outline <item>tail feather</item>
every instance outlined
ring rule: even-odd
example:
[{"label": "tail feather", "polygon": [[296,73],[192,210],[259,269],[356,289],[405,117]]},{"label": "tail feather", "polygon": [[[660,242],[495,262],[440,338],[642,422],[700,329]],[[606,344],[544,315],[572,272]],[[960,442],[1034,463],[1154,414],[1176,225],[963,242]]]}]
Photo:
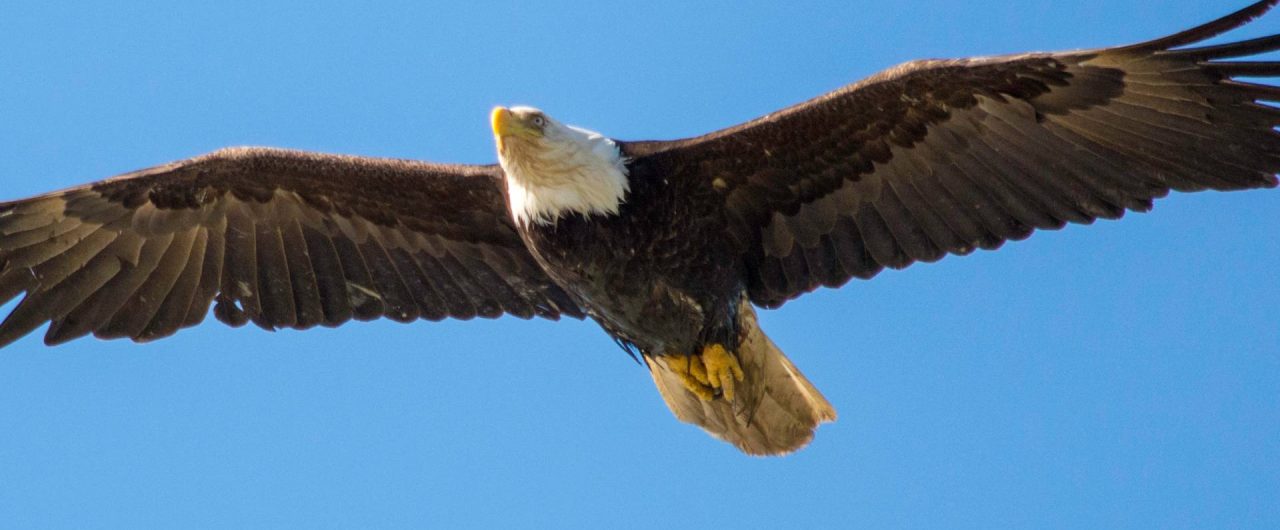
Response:
[{"label": "tail feather", "polygon": [[739,384],[733,402],[720,397],[710,401],[704,401],[684,387],[679,378],[667,365],[667,358],[645,355],[655,384],[672,412],[682,421],[700,426],[714,436],[733,444],[746,453],[756,455],[780,455],[798,450],[811,441],[818,425],[836,419],[835,409],[760,329],[753,308],[745,299],[739,309],[743,336],[737,354],[745,379]]}]

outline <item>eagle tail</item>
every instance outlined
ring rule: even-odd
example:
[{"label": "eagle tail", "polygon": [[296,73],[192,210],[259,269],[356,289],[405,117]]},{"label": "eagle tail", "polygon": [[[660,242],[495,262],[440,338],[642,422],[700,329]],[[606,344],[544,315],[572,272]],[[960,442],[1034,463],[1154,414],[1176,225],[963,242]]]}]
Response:
[{"label": "eagle tail", "polygon": [[676,371],[669,367],[665,357],[645,355],[651,374],[662,397],[679,420],[699,426],[714,436],[733,444],[746,453],[754,455],[780,455],[796,451],[811,441],[819,424],[836,420],[836,411],[814,386],[760,329],[753,307],[745,299],[740,305],[740,328],[743,335],[737,354],[744,375],[731,401],[719,396],[709,401],[703,400],[685,387]]}]

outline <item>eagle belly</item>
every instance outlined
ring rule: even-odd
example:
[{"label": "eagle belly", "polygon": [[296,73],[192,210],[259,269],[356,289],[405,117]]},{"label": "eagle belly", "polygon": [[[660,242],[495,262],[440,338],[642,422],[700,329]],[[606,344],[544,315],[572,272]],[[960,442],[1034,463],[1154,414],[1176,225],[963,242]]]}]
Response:
[{"label": "eagle belly", "polygon": [[681,214],[666,206],[677,203],[660,191],[633,181],[632,194],[616,215],[567,215],[553,224],[530,223],[520,226],[521,234],[536,260],[560,286],[577,298],[578,303],[614,337],[651,355],[691,354],[704,344],[717,343],[736,348],[738,340],[737,302],[743,291],[740,268],[726,242],[718,219]]},{"label": "eagle belly", "polygon": [[[554,224],[530,224],[519,227],[527,246],[549,276],[576,299],[577,304],[634,354],[638,349],[663,400],[679,420],[696,425],[752,455],[783,454],[800,448],[812,439],[818,424],[836,419],[836,410],[761,331],[743,284],[742,266],[719,217],[662,206],[675,203],[633,195],[616,216],[567,215]],[[682,356],[705,355],[703,346],[718,345],[731,352],[740,369],[736,393],[715,394],[710,398],[695,392],[678,362]]]}]

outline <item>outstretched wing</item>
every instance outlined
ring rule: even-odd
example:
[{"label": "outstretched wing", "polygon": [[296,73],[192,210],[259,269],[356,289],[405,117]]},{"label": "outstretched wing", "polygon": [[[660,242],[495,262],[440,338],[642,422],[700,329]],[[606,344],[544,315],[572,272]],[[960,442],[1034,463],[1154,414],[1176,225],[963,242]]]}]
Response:
[{"label": "outstretched wing", "polygon": [[1169,191],[1230,190],[1275,186],[1280,164],[1280,110],[1258,100],[1280,101],[1280,88],[1234,80],[1234,76],[1280,76],[1280,62],[1231,62],[1227,60],[1280,49],[1280,35],[1211,47],[1182,48],[1239,26],[1266,12],[1277,0],[1265,0],[1219,20],[1170,37],[1133,46],[1079,52],[909,63],[816,99],[733,128],[689,140],[626,144],[637,173],[652,174],[706,190],[689,196],[718,196],[731,235],[742,250],[751,300],[771,308],[822,285],[839,286],[853,277],[870,278],[885,267],[900,268],[1028,237],[1035,230],[1121,217],[1126,210],[1145,211]]},{"label": "outstretched wing", "polygon": [[508,313],[521,317],[583,317],[580,308],[543,273],[523,245],[506,212],[496,167],[436,165],[409,161],[326,155],[276,149],[242,148],[221,151],[26,200],[0,204],[0,305],[25,292],[26,296],[0,325],[0,347],[51,321],[45,343],[59,343],[91,333],[102,338],[156,339],[201,322],[215,299],[217,319],[236,327],[251,321],[265,329],[335,326],[351,319],[368,320],[383,316],[396,320],[493,317]]}]

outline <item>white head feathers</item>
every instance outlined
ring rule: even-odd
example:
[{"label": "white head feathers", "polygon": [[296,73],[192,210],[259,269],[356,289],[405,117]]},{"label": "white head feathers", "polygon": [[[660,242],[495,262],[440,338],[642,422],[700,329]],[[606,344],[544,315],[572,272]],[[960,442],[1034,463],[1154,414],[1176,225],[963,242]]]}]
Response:
[{"label": "white head feathers", "polygon": [[526,107],[502,108],[494,109],[493,122],[500,164],[505,173],[512,217],[517,224],[553,224],[562,217],[574,213],[585,215],[616,215],[629,190],[626,161],[613,141],[596,132],[561,124],[536,109]]}]

